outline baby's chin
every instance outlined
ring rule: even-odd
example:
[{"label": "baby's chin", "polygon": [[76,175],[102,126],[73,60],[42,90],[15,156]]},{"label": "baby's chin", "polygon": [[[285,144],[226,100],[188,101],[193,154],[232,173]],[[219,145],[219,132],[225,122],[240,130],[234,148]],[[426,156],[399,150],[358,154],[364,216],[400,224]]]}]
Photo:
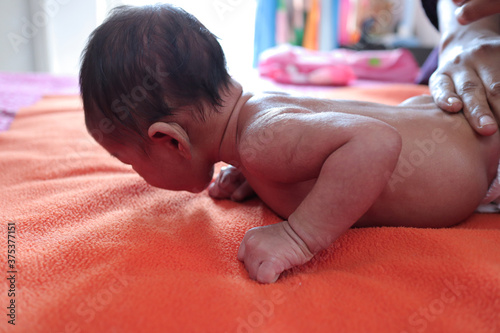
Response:
[{"label": "baby's chin", "polygon": [[182,186],[176,187],[168,186],[161,184],[157,184],[149,182],[146,182],[150,185],[154,187],[166,190],[173,191],[186,191],[192,193],[199,193],[206,189],[209,186],[210,182],[207,183],[202,185],[193,185],[188,187],[186,186]]},{"label": "baby's chin", "polygon": [[205,190],[209,186],[213,179],[214,170],[214,166],[212,166],[204,179],[202,181],[201,179],[196,181],[196,184],[185,184],[179,183],[175,185],[171,183],[164,183],[161,181],[155,182],[151,179],[147,179],[141,175],[142,178],[151,186],[167,190],[174,191],[185,191],[193,193],[199,193]]},{"label": "baby's chin", "polygon": [[205,190],[209,186],[213,179],[214,170],[214,166],[212,166],[209,172],[204,184],[202,185],[193,187],[193,189],[189,191],[191,192],[194,193],[199,193]]},{"label": "baby's chin", "polygon": [[192,189],[186,190],[192,193],[199,193],[207,189],[210,184],[210,182],[209,182],[203,185],[190,188]]},{"label": "baby's chin", "polygon": [[196,187],[191,190],[189,192],[197,194],[198,193],[202,192],[206,187]]}]

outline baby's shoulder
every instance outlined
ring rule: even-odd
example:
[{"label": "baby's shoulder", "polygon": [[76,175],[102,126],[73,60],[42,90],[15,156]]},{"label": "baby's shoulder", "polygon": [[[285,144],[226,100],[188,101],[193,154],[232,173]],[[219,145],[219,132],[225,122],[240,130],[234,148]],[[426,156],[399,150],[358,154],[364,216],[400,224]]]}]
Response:
[{"label": "baby's shoulder", "polygon": [[239,125],[241,137],[250,141],[259,140],[264,137],[267,138],[286,133],[291,126],[295,126],[305,120],[305,116],[314,113],[313,111],[287,95],[265,94],[254,96],[245,103],[240,112],[239,121]]},{"label": "baby's shoulder", "polygon": [[274,99],[265,98],[249,102],[241,112],[238,123],[238,142],[237,146],[241,161],[245,165],[249,167],[256,167],[262,163],[282,163],[281,159],[288,155],[287,151],[291,150],[294,141],[295,129],[303,122],[301,116],[310,112],[306,109],[299,107]]}]

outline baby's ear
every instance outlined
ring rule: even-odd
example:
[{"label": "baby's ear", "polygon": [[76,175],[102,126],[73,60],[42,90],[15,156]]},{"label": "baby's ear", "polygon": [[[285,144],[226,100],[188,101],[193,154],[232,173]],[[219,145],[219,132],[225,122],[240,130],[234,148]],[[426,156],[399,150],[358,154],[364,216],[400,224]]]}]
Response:
[{"label": "baby's ear", "polygon": [[148,135],[151,140],[156,144],[161,144],[165,145],[168,149],[173,149],[177,152],[183,157],[189,160],[192,158],[191,151],[191,146],[189,138],[186,132],[179,124],[172,122],[168,123],[162,122],[156,122],[149,127],[148,131]]}]

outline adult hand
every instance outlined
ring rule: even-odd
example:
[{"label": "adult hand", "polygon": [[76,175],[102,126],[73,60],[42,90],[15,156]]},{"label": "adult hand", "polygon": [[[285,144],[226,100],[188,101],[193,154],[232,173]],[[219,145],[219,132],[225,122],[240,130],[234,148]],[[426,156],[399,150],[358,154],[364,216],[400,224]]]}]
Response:
[{"label": "adult hand", "polygon": [[459,7],[456,12],[457,19],[460,23],[465,25],[485,17],[489,16],[493,14],[500,13],[500,1],[496,0],[453,0],[453,3]]},{"label": "adult hand", "polygon": [[[441,51],[438,69],[432,75],[429,83],[430,89],[435,101],[440,108],[449,112],[458,112],[463,109],[464,114],[473,128],[481,135],[492,135],[497,131],[498,127],[493,113],[500,114],[500,65],[499,61],[500,49],[500,35],[486,35],[464,43],[456,40]],[[469,0],[473,1],[484,1],[482,0]]]}]

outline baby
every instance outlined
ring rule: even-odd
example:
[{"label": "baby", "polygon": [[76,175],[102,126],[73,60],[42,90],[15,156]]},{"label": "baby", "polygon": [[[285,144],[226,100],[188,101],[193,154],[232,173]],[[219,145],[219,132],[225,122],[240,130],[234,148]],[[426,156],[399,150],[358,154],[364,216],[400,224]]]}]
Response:
[{"label": "baby", "polygon": [[352,226],[447,227],[464,220],[482,203],[492,201],[499,194],[495,179],[500,157],[500,133],[487,137],[478,137],[461,113],[447,114],[438,109],[429,96],[414,97],[397,106],[362,102],[295,97],[282,94],[253,94],[245,91],[226,71],[224,54],[215,37],[194,17],[170,4],[143,7],[121,7],[113,11],[109,18],[93,32],[82,58],[80,81],[87,129],[101,145],[122,162],[128,164],[151,185],[166,189],[199,192],[207,188],[212,180],[214,165],[221,160],[234,166],[224,169],[208,191],[214,197],[241,200],[254,191],[284,222],[249,230],[243,239],[238,254],[252,278],[263,283],[273,283],[283,271],[306,262],[316,253],[326,248]]}]

